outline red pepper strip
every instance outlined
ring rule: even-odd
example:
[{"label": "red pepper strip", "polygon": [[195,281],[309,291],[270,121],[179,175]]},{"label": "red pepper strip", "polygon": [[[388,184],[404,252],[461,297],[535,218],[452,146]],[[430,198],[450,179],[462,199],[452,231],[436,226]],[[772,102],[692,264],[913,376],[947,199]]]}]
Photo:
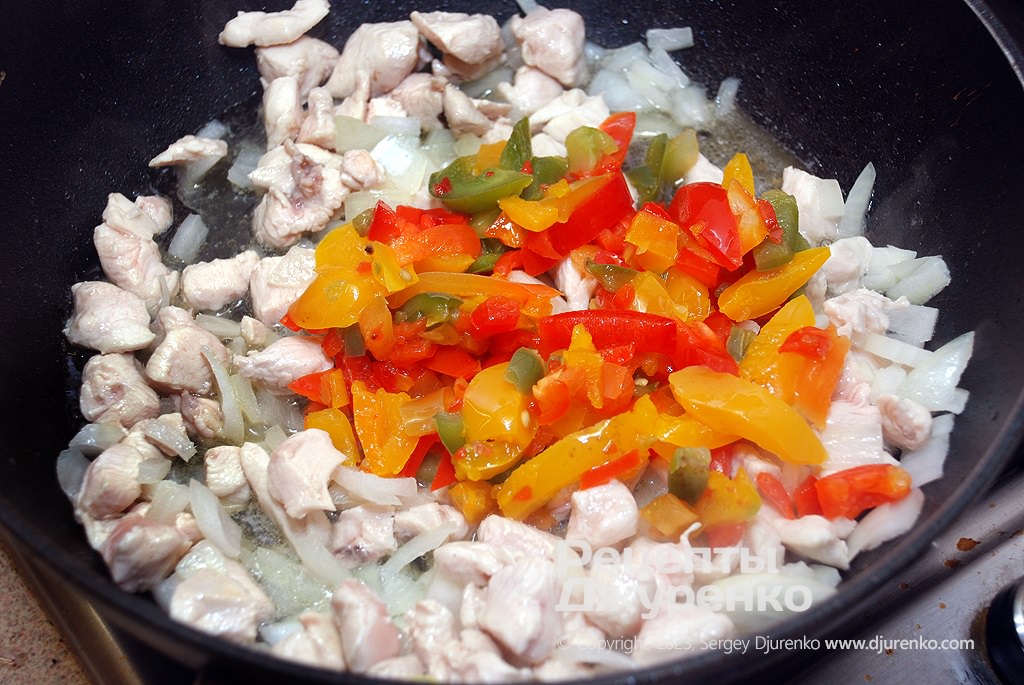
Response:
[{"label": "red pepper strip", "polygon": [[375,207],[372,220],[367,233],[367,239],[388,243],[403,233],[401,220],[394,210],[384,201],[379,201]]},{"label": "red pepper strip", "polygon": [[678,331],[676,348],[673,355],[673,362],[677,369],[693,366],[704,365],[716,371],[738,375],[740,369],[734,358],[729,354],[724,342],[718,337],[710,327],[702,322],[677,322]]},{"label": "red pepper strip", "polygon": [[283,326],[294,332],[298,332],[302,330],[302,327],[295,323],[293,319],[286,313],[279,321]]},{"label": "red pepper strip", "polygon": [[517,329],[520,316],[520,305],[510,298],[498,295],[485,300],[473,310],[469,317],[471,332],[477,337],[488,337],[497,333],[508,332]]},{"label": "red pepper strip", "polygon": [[374,392],[381,387],[373,370],[372,360],[366,354],[357,356],[343,355],[338,358],[338,362],[345,375],[347,385],[350,388],[355,381],[363,381],[366,385],[368,391]]},{"label": "red pepper strip", "polygon": [[811,360],[822,361],[828,357],[833,341],[833,335],[827,330],[811,326],[806,326],[793,331],[785,340],[779,348],[779,352],[795,353]]},{"label": "red pepper strip", "polygon": [[322,378],[331,370],[319,372],[311,373],[298,378],[286,386],[295,393],[311,401],[325,405],[329,405],[329,400],[323,399],[322,388]]},{"label": "red pepper strip", "polygon": [[558,378],[546,377],[533,386],[534,400],[530,407],[535,410],[538,422],[542,426],[550,425],[567,413],[572,401],[572,392],[568,385]]},{"label": "red pepper strip", "polygon": [[793,501],[797,518],[809,515],[822,515],[822,508],[817,493],[816,486],[817,478],[814,476],[810,476],[795,488],[793,495]]},{"label": "red pepper strip", "polygon": [[434,356],[423,363],[426,368],[442,375],[454,378],[470,378],[480,370],[480,361],[460,348],[448,346],[440,346]]},{"label": "red pepper strip", "polygon": [[606,119],[599,127],[604,132],[608,134],[615,142],[618,148],[616,152],[604,156],[595,167],[593,173],[597,175],[617,171],[621,168],[628,153],[636,124],[636,112],[622,112],[613,114]]},{"label": "red pepper strip", "polygon": [[558,256],[567,255],[571,250],[591,242],[604,230],[613,227],[625,216],[633,210],[633,200],[623,174],[616,171],[609,182],[580,204],[573,212],[566,222],[553,224],[546,232],[549,236],[551,245]]},{"label": "red pepper strip", "polygon": [[425,457],[432,447],[440,442],[439,436],[435,433],[431,433],[420,437],[417,444],[402,470],[398,475],[401,477],[415,477]]},{"label": "red pepper strip", "polygon": [[744,521],[739,523],[731,523],[719,525],[704,531],[705,536],[709,547],[714,548],[730,547],[735,546],[740,543],[746,530],[747,525]]},{"label": "red pepper strip", "polygon": [[321,342],[321,346],[323,351],[326,356],[332,359],[336,356],[344,351],[344,341],[341,329],[331,328],[325,335]]},{"label": "red pepper strip", "polygon": [[688,248],[680,247],[676,257],[676,264],[678,268],[710,288],[714,288],[718,284],[722,268],[717,264],[707,259]]},{"label": "red pepper strip", "polygon": [[774,244],[781,244],[783,237],[783,230],[781,226],[778,222],[774,207],[770,202],[762,198],[755,201],[762,218],[768,230],[767,239]]},{"label": "red pepper strip", "polygon": [[866,510],[884,503],[900,500],[910,492],[911,484],[910,475],[901,468],[888,464],[869,464],[836,472],[818,479],[815,486],[824,516],[830,519],[842,517],[854,519]]},{"label": "red pepper strip", "polygon": [[628,475],[642,467],[645,463],[637,449],[633,449],[619,457],[601,465],[592,468],[582,474],[580,480],[580,489],[587,489],[605,484],[621,476]]},{"label": "red pepper strip", "polygon": [[723,343],[726,343],[731,332],[734,322],[727,316],[718,311],[713,311],[705,318],[704,322],[715,334]]},{"label": "red pepper strip", "polygon": [[711,449],[711,459],[709,465],[709,470],[714,470],[732,479],[734,452],[733,445],[729,444],[721,447]]},{"label": "red pepper strip", "polygon": [[658,315],[630,310],[579,310],[552,315],[538,319],[538,331],[540,338],[540,353],[546,358],[554,351],[568,348],[571,341],[572,330],[578,324],[583,325],[590,334],[596,348],[601,349],[634,343],[638,353],[650,352],[672,354],[676,349],[676,322],[672,319]]},{"label": "red pepper strip", "polygon": [[492,271],[495,276],[506,277],[513,270],[523,267],[524,261],[524,256],[522,250],[511,250],[502,254],[496,261]]},{"label": "red pepper strip", "polygon": [[451,456],[446,450],[443,450],[438,465],[437,470],[430,486],[430,491],[435,491],[442,488],[457,482],[457,479],[454,467],[452,463]]},{"label": "red pepper strip", "polygon": [[669,207],[669,216],[693,235],[701,246],[708,250],[717,264],[729,270],[734,270],[742,265],[743,258],[737,220],[730,207],[727,191],[719,184],[707,182],[698,182],[684,185],[677,191]]},{"label": "red pepper strip", "polygon": [[786,519],[794,519],[793,504],[787,491],[779,478],[772,473],[762,472],[756,476],[756,484],[764,500],[768,502],[772,507]]}]

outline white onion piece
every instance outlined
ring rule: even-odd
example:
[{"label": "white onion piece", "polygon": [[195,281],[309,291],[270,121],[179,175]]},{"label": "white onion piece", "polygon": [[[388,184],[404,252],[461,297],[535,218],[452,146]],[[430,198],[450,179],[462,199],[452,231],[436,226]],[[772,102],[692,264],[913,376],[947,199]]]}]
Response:
[{"label": "white onion piece", "polygon": [[421,127],[421,123],[418,118],[397,116],[374,116],[368,122],[370,126],[385,133],[387,137],[412,138],[418,140]]},{"label": "white onion piece", "polygon": [[717,116],[726,116],[735,111],[738,92],[740,85],[740,80],[734,77],[730,77],[725,79],[721,82],[715,99]]},{"label": "white onion piece", "polygon": [[215,336],[222,339],[233,338],[241,336],[241,323],[232,319],[203,313],[198,313],[195,317],[195,322],[200,326]]},{"label": "white onion piece", "polygon": [[634,42],[618,48],[606,50],[602,58],[600,66],[605,69],[613,71],[623,71],[627,69],[637,60],[646,60],[648,55],[648,50],[642,43]]},{"label": "white onion piece", "polygon": [[341,153],[351,150],[370,150],[386,136],[385,132],[353,117],[343,116],[336,116],[335,121],[335,140],[336,150]]},{"label": "white onion piece", "polygon": [[249,190],[254,186],[249,176],[258,166],[259,161],[265,151],[258,145],[248,143],[240,147],[227,173],[227,180],[241,190]]},{"label": "white onion piece", "polygon": [[873,247],[871,257],[868,268],[861,282],[863,287],[883,292],[897,283],[899,279],[891,270],[892,265],[916,258],[916,252],[912,250],[907,250],[890,246],[884,247]]},{"label": "white onion piece", "polygon": [[222,139],[231,133],[228,125],[217,119],[213,119],[205,124],[195,135],[201,138],[207,138]]},{"label": "white onion piece", "polygon": [[645,34],[646,43],[652,51],[657,49],[669,52],[685,49],[694,46],[694,36],[692,27],[678,27],[674,28],[652,28],[647,30]]},{"label": "white onion piece", "polygon": [[77,499],[85,474],[90,462],[78,449],[65,449],[59,455],[56,462],[56,472],[59,485],[67,497],[73,502]]},{"label": "white onion piece", "polygon": [[514,78],[514,72],[509,66],[499,66],[475,80],[463,83],[458,88],[469,97],[478,99],[485,98],[489,96],[496,91],[498,84],[502,82],[512,82]]},{"label": "white onion piece", "polygon": [[876,171],[873,164],[869,162],[858,176],[848,194],[846,201],[844,214],[838,225],[838,232],[840,237],[863,235],[865,230],[865,221],[876,176]]},{"label": "white onion piece", "polygon": [[165,479],[170,471],[171,465],[171,461],[163,457],[149,457],[140,462],[137,479],[140,484],[145,485],[153,485]]},{"label": "white onion piece", "polygon": [[931,431],[927,440],[919,449],[904,451],[900,460],[900,466],[910,474],[914,487],[920,487],[942,477],[944,472],[944,463],[948,454],[950,437],[954,423],[954,414],[943,414],[933,419]]},{"label": "white onion piece", "polygon": [[258,635],[261,640],[271,647],[294,635],[303,631],[303,625],[298,619],[290,619],[274,623],[265,623],[258,627]]},{"label": "white onion piece", "polygon": [[455,137],[451,130],[446,128],[438,128],[432,130],[425,135],[421,150],[429,157],[436,167],[440,168],[446,165],[455,158],[454,146],[455,142]]},{"label": "white onion piece", "polygon": [[146,513],[146,517],[155,521],[169,525],[173,525],[178,514],[184,511],[189,504],[189,487],[167,480],[163,480],[150,486],[144,486],[143,491],[148,495],[151,505]]},{"label": "white onion piece", "polygon": [[414,195],[420,190],[427,176],[428,164],[427,157],[415,147],[399,137],[389,136],[379,142],[370,152],[371,156],[386,172],[389,185],[404,193]]},{"label": "white onion piece", "polygon": [[957,337],[933,352],[928,359],[914,368],[900,386],[897,394],[917,402],[931,411],[952,411],[962,400],[956,392],[960,378],[972,354],[974,335],[973,331]]},{"label": "white onion piece", "polygon": [[385,505],[401,505],[401,499],[415,496],[417,491],[417,483],[415,478],[383,478],[374,474],[362,471],[346,466],[341,466],[332,473],[333,480],[355,497],[366,502]]},{"label": "white onion piece", "polygon": [[672,87],[684,88],[690,85],[691,81],[675,60],[670,56],[666,50],[652,47],[649,58],[653,67],[663,74],[671,78],[672,82]]},{"label": "white onion piece", "polygon": [[[890,268],[900,279],[895,285],[887,289],[885,294],[893,300],[905,295],[912,304],[923,304],[936,295],[951,282],[951,277],[948,267],[940,256],[930,256],[895,265]],[[909,268],[913,269],[901,277]]]},{"label": "white onion piece", "polygon": [[178,430],[157,419],[151,419],[140,423],[142,432],[150,441],[171,452],[187,462],[196,454],[196,447],[184,432]]},{"label": "white onion piece", "polygon": [[120,424],[107,422],[85,424],[69,442],[69,448],[77,450],[86,456],[96,456],[106,449],[121,441],[128,434]]},{"label": "white onion piece", "polygon": [[456,523],[450,522],[435,529],[417,535],[398,548],[380,567],[380,575],[382,586],[386,589],[406,566],[445,543],[458,527]]},{"label": "white onion piece", "polygon": [[712,106],[708,101],[703,87],[694,84],[682,89],[675,91],[672,95],[671,115],[678,124],[684,127],[697,127],[711,121]]},{"label": "white onion piece", "polygon": [[869,332],[861,335],[856,335],[854,342],[861,349],[884,359],[907,366],[915,367],[928,361],[933,353],[916,346],[875,333]]},{"label": "white onion piece", "polygon": [[[836,593],[835,589],[810,577],[791,576],[778,573],[743,573],[716,580],[711,585],[716,586],[725,598],[732,597],[734,606],[731,611],[727,598],[722,612],[731,619],[740,633],[761,633],[791,614],[785,607],[785,603],[780,601],[783,608],[779,611],[757,606],[758,602],[750,601],[749,611],[743,598],[750,597],[767,596],[758,592],[781,598],[785,597],[787,588],[797,588],[809,592],[812,605],[817,604]],[[769,589],[759,591],[759,587]]]},{"label": "white onion piece", "polygon": [[527,14],[538,9],[539,5],[535,0],[516,0],[516,3],[523,14]]},{"label": "white onion piece", "polygon": [[207,361],[214,375],[220,398],[223,423],[220,435],[226,442],[237,445],[242,443],[244,439],[244,422],[239,403],[237,399],[226,367],[205,346],[201,349],[201,353]]},{"label": "white onion piece", "polygon": [[633,89],[622,74],[605,69],[595,74],[587,91],[592,95],[601,95],[611,111],[642,111],[649,108],[649,103]]},{"label": "white onion piece", "polygon": [[871,397],[876,398],[882,395],[891,394],[896,394],[899,387],[907,375],[907,371],[896,363],[889,366],[881,368],[875,373],[871,383]]},{"label": "white onion piece", "polygon": [[189,490],[190,506],[198,527],[205,537],[216,546],[227,557],[237,559],[241,552],[242,529],[225,511],[216,495],[206,486],[193,478],[189,484]]},{"label": "white onion piece", "polygon": [[288,437],[287,433],[277,424],[271,426],[265,431],[264,438],[264,443],[269,451],[272,452],[278,448]]},{"label": "white onion piece", "polygon": [[177,259],[187,264],[191,264],[195,259],[209,232],[207,227],[199,215],[190,213],[179,225],[168,247],[168,254]]},{"label": "white onion piece", "polygon": [[933,337],[939,309],[922,305],[911,305],[907,307],[894,309],[887,312],[889,317],[888,336],[916,346],[922,346]]},{"label": "white onion piece", "polygon": [[263,386],[255,390],[263,425],[280,427],[284,432],[294,432],[300,430],[304,427],[304,420],[302,410],[294,398],[283,395],[275,395],[271,393]]},{"label": "white onion piece", "polygon": [[909,531],[913,526],[921,512],[924,500],[924,493],[918,488],[913,488],[905,498],[896,502],[883,504],[873,509],[858,522],[857,526],[847,539],[847,544],[850,561],[861,552],[870,550]]},{"label": "white onion piece", "polygon": [[667,108],[668,103],[667,92],[680,85],[672,74],[663,72],[647,60],[638,60],[631,65],[627,72],[627,79],[632,83],[640,83],[657,88],[658,100],[665,103],[661,108]]},{"label": "white onion piece", "polygon": [[256,424],[261,422],[261,415],[259,405],[256,396],[249,379],[239,374],[231,374],[230,380],[234,393],[244,418],[251,423]]}]

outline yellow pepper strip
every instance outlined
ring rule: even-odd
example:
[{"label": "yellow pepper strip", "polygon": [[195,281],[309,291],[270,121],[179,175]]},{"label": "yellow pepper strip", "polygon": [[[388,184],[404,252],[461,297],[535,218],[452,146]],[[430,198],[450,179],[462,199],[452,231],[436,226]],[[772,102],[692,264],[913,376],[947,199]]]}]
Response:
[{"label": "yellow pepper strip", "polygon": [[784,303],[786,299],[807,282],[814,273],[822,266],[829,256],[829,247],[820,247],[797,252],[790,262],[780,268],[766,272],[750,271],[725,289],[721,294],[718,301],[719,309],[734,321],[740,321],[756,318],[769,313]]},{"label": "yellow pepper strip", "polygon": [[678,243],[679,225],[672,221],[659,216],[649,211],[638,211],[632,220],[624,238],[626,242],[636,246],[636,255],[648,255],[648,259],[657,257],[649,267],[658,272],[664,271],[674,264],[678,251]]},{"label": "yellow pepper strip", "polygon": [[488,441],[503,441],[518,446],[520,453],[532,441],[537,427],[528,410],[529,398],[518,390],[505,376],[509,362],[491,365],[477,373],[469,383],[464,393],[461,412],[467,442]]},{"label": "yellow pepper strip", "polygon": [[498,507],[493,494],[494,486],[487,482],[461,481],[449,487],[448,493],[455,507],[459,510],[470,525],[477,524],[489,515],[496,512]]},{"label": "yellow pepper strip", "polygon": [[360,467],[379,476],[395,476],[402,470],[418,443],[418,437],[409,435],[402,428],[401,407],[412,400],[407,393],[390,393],[382,389],[371,393],[363,381],[355,381],[351,387],[353,415],[356,433],[363,448],[364,457]]},{"label": "yellow pepper strip", "polygon": [[525,314],[535,317],[545,316],[551,313],[551,298],[561,294],[556,290],[543,285],[523,284],[477,274],[438,272],[426,272],[419,275],[416,283],[388,297],[388,303],[393,310],[399,308],[415,295],[426,292],[444,293],[461,298],[479,297],[485,299],[489,297],[501,295],[514,300],[522,306]]},{"label": "yellow pepper strip", "polygon": [[557,223],[567,221],[577,207],[610,182],[613,175],[607,174],[575,181],[571,185],[563,179],[550,187],[541,200],[526,200],[516,195],[505,197],[498,201],[498,205],[513,222],[532,232],[542,231]]},{"label": "yellow pepper strip", "polygon": [[780,354],[779,348],[791,333],[801,328],[814,325],[815,315],[811,304],[806,296],[801,295],[786,303],[761,329],[749,346],[743,359],[739,364],[741,376],[765,388],[791,405],[794,400],[795,382],[803,368],[802,360],[798,356],[789,354]]},{"label": "yellow pepper strip", "polygon": [[672,494],[665,492],[640,509],[639,514],[650,526],[666,540],[678,542],[683,533],[698,520],[698,514],[684,501]]},{"label": "yellow pepper strip", "polygon": [[502,153],[508,141],[499,141],[494,143],[487,143],[481,144],[477,152],[473,171],[475,175],[479,175],[490,169],[498,167]]},{"label": "yellow pepper strip", "polygon": [[734,180],[740,183],[742,187],[751,197],[756,194],[752,168],[749,159],[745,153],[739,152],[732,157],[723,169],[723,176],[722,187],[728,190],[731,184]]},{"label": "yellow pepper strip", "polygon": [[304,429],[318,428],[327,432],[334,447],[346,456],[346,464],[352,465],[358,462],[360,454],[350,421],[346,415],[341,410],[333,408],[327,408],[322,410],[311,412],[304,417]]},{"label": "yellow pepper strip", "polygon": [[687,309],[689,320],[705,320],[711,311],[711,304],[709,292],[707,286],[680,269],[672,266],[666,273],[665,286],[666,290],[673,301]]},{"label": "yellow pepper strip", "polygon": [[700,447],[717,448],[734,442],[739,438],[735,435],[725,434],[708,427],[690,415],[672,416],[665,414],[659,414],[655,430],[660,441],[667,443],[675,447]]},{"label": "yellow pepper strip", "polygon": [[753,196],[738,179],[733,179],[726,188],[730,207],[737,218],[737,227],[740,243],[741,254],[745,254],[762,242],[768,236],[768,228],[761,211],[756,204]]},{"label": "yellow pepper strip", "polygon": [[602,369],[605,362],[594,346],[592,336],[582,324],[578,324],[572,329],[570,345],[563,354],[564,365],[568,368],[581,370],[586,381],[586,391],[587,399],[594,408],[599,409],[603,407],[604,398],[601,385]]},{"label": "yellow pepper strip", "polygon": [[656,438],[649,430],[656,423],[658,411],[648,397],[640,397],[631,410],[601,421],[559,440],[536,456],[517,467],[495,492],[500,511],[507,517],[522,520],[543,506],[562,490],[577,483],[582,475],[590,469],[613,460],[634,449],[647,450]]},{"label": "yellow pepper strip", "polygon": [[[640,311],[655,314],[686,321],[694,317],[686,304],[677,301],[671,297],[663,280],[649,271],[644,271],[633,278],[630,282],[634,289],[634,307]],[[706,315],[700,318],[700,320],[706,319]]]},{"label": "yellow pepper strip", "polygon": [[670,386],[677,401],[697,420],[720,433],[733,434],[751,441],[789,464],[821,464],[828,457],[819,437],[795,409],[759,385],[733,375],[712,370],[704,366],[691,366],[672,373],[669,377]]},{"label": "yellow pepper strip", "polygon": [[704,528],[714,528],[721,525],[744,523],[754,517],[761,505],[761,498],[754,484],[744,470],[740,469],[733,480],[718,471],[709,471],[707,487],[695,506],[698,517]]},{"label": "yellow pepper strip", "polygon": [[457,478],[461,481],[485,481],[495,477],[513,467],[521,458],[523,451],[521,447],[504,441],[496,440],[494,441],[468,442],[453,454],[452,462]]}]

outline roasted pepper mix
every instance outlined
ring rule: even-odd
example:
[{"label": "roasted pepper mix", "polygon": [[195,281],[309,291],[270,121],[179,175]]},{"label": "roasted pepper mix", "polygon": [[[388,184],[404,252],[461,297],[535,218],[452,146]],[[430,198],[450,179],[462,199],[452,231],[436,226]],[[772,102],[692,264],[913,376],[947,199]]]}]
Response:
[{"label": "roasted pepper mix", "polygon": [[[569,135],[566,158],[533,156],[527,120],[517,123],[509,140],[456,160],[430,177],[430,191],[442,207],[428,210],[382,204],[329,233],[316,248],[316,280],[290,309],[282,323],[320,338],[336,368],[296,380],[291,389],[308,399],[306,426],[325,429],[354,465],[381,476],[414,476],[433,489],[448,487],[451,499],[472,522],[494,512],[544,525],[545,507],[574,491],[616,479],[631,483],[650,465],[665,473],[669,488],[640,511],[651,532],[671,539],[697,523],[712,544],[734,544],[764,499],[785,515],[856,516],[871,506],[901,498],[909,491],[909,478],[896,467],[864,467],[804,481],[790,494],[776,477],[751,477],[730,463],[736,446],[757,447],[768,458],[813,468],[827,458],[819,438],[850,342],[831,329],[817,328],[810,302],[799,291],[829,256],[828,247],[812,247],[798,234],[796,200],[777,189],[756,193],[751,164],[741,152],[726,164],[723,183],[677,183],[698,159],[695,132],[634,142],[635,114],[614,114],[598,128],[582,127]],[[509,277],[514,271],[541,276],[565,260],[596,284],[587,309],[553,313],[554,288]],[[632,145],[640,164],[622,168]]]}]

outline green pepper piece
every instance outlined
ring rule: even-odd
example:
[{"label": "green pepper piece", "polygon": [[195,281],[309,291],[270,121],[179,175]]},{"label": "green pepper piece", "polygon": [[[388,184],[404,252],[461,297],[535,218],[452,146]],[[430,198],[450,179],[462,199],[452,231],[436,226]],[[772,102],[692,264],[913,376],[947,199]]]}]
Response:
[{"label": "green pepper piece", "polygon": [[366,351],[364,340],[358,324],[353,324],[343,329],[342,335],[342,339],[346,356],[351,356],[355,357],[364,355]]},{"label": "green pepper piece", "polygon": [[524,166],[532,157],[532,145],[530,128],[528,118],[522,117],[514,126],[507,142],[499,158],[499,168],[517,172],[522,171]]},{"label": "green pepper piece", "polygon": [[640,203],[658,200],[662,189],[662,163],[668,140],[668,135],[663,133],[655,136],[650,142],[646,152],[643,165],[634,167],[625,173],[638,192]]},{"label": "green pepper piece", "polygon": [[352,223],[358,235],[365,237],[368,233],[373,221],[376,209],[374,206],[359,213],[352,221]]},{"label": "green pepper piece", "polygon": [[543,377],[545,372],[541,357],[536,351],[522,346],[512,356],[504,376],[506,380],[514,385],[524,395],[530,393],[535,383]]},{"label": "green pepper piece", "polygon": [[426,292],[415,295],[402,306],[395,314],[396,321],[403,322],[414,322],[425,318],[428,330],[434,328],[443,323],[453,320],[458,314],[462,300],[445,293]]},{"label": "green pepper piece", "polygon": [[607,155],[618,151],[618,146],[614,139],[607,133],[597,128],[586,126],[581,126],[567,135],[565,143],[567,150],[568,166],[570,173],[579,174],[589,172]]},{"label": "green pepper piece", "polygon": [[475,155],[459,157],[444,168],[431,175],[429,181],[430,194],[439,200],[450,210],[467,214],[474,214],[495,208],[499,199],[510,196],[517,195],[533,181],[529,174],[503,169],[489,169],[478,175],[474,174],[476,159]]},{"label": "green pepper piece", "polygon": [[707,485],[709,468],[711,457],[710,450],[705,447],[679,447],[674,452],[671,460],[668,478],[668,488],[669,492],[690,504],[694,504],[699,500]]},{"label": "green pepper piece", "polygon": [[482,250],[480,256],[467,268],[467,272],[476,274],[492,272],[495,264],[502,254],[507,251],[506,247],[501,241],[494,238],[484,238],[480,241]]},{"label": "green pepper piece", "polygon": [[731,329],[726,344],[727,352],[739,363],[744,358],[749,346],[756,336],[754,331],[734,325]]},{"label": "green pepper piece", "polygon": [[689,127],[667,141],[661,164],[661,178],[663,183],[674,184],[681,179],[698,161],[699,149],[696,131]]},{"label": "green pepper piece", "polygon": [[616,292],[623,286],[630,282],[634,277],[638,275],[639,271],[620,265],[599,263],[588,260],[585,265],[588,272],[596,278],[605,289],[611,292]]},{"label": "green pepper piece", "polygon": [[434,422],[437,429],[437,433],[442,443],[449,453],[453,454],[466,443],[464,432],[464,422],[460,413],[438,412],[434,417]]},{"label": "green pepper piece", "polygon": [[809,242],[798,231],[799,210],[794,197],[780,190],[768,190],[761,197],[771,204],[783,234],[781,243],[776,244],[769,240],[762,241],[753,251],[757,271],[768,271],[781,267],[790,261],[794,253],[810,248]]},{"label": "green pepper piece", "polygon": [[523,198],[529,200],[540,200],[543,196],[543,187],[557,182],[566,176],[568,172],[568,163],[565,157],[551,156],[535,157],[530,158],[533,174],[532,184],[521,194]]}]

